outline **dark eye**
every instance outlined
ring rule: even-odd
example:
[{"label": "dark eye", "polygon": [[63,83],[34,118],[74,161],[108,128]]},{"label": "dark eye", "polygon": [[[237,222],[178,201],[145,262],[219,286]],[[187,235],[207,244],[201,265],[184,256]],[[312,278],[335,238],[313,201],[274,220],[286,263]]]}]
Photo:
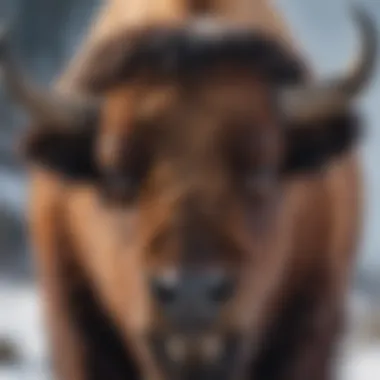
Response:
[{"label": "dark eye", "polygon": [[152,133],[146,133],[148,126],[144,124],[139,124],[134,126],[134,132],[123,143],[119,153],[120,157],[116,166],[103,169],[102,178],[102,185],[103,195],[110,200],[116,200],[126,202],[132,202],[136,199],[143,184],[146,179],[152,163],[154,152],[154,146],[152,138],[156,136]]},{"label": "dark eye", "polygon": [[109,168],[103,171],[101,178],[101,183],[100,185],[103,198],[108,201],[114,201],[126,203],[131,203],[135,201],[139,194],[148,173],[149,167],[148,163],[145,159],[145,155],[140,157],[136,155],[137,156],[130,156],[125,158],[124,167],[118,168]]}]

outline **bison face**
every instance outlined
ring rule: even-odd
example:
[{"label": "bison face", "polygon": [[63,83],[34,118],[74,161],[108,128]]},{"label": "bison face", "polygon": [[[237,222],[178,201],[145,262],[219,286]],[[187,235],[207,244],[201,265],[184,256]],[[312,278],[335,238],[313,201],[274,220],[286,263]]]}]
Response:
[{"label": "bison face", "polygon": [[116,43],[108,43],[89,61],[82,86],[98,94],[100,103],[65,101],[34,91],[16,76],[8,60],[4,61],[9,70],[8,80],[15,92],[31,110],[39,129],[27,137],[26,152],[30,162],[51,170],[76,187],[81,183],[91,187],[98,201],[99,213],[97,218],[88,217],[88,223],[113,247],[102,253],[96,242],[96,235],[88,234],[87,240],[93,240],[93,248],[107,265],[107,275],[100,269],[95,276],[103,288],[118,294],[116,305],[119,314],[131,319],[141,317],[139,333],[166,374],[173,378],[229,379],[238,376],[258,339],[267,306],[287,267],[289,238],[293,233],[294,199],[288,190],[290,176],[315,173],[351,148],[356,139],[356,125],[350,113],[351,102],[362,88],[374,63],[374,32],[367,17],[358,14],[364,40],[363,56],[353,72],[333,82],[308,83],[299,64],[279,44],[256,32],[217,27],[205,30],[199,27],[151,29],[121,36]]},{"label": "bison face", "polygon": [[[170,374],[195,371],[220,378],[220,370],[224,373],[234,368],[233,363],[240,359],[244,334],[256,329],[264,309],[265,296],[279,279],[287,257],[287,250],[274,246],[281,232],[284,175],[282,166],[286,155],[287,137],[285,126],[273,89],[266,79],[239,66],[220,65],[188,82],[161,84],[134,83],[108,90],[101,112],[99,131],[94,146],[94,159],[99,172],[98,193],[106,208],[118,208],[128,221],[123,228],[126,235],[131,227],[136,235],[129,242],[126,238],[121,250],[129,250],[130,243],[142,262],[141,270],[145,279],[145,295],[155,318],[147,324],[145,333],[156,356]],[[129,226],[132,213],[134,220],[133,227]]]}]

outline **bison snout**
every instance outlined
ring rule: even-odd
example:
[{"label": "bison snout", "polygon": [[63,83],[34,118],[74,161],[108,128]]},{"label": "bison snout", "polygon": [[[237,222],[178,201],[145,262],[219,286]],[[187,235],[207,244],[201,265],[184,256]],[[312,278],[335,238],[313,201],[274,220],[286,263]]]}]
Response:
[{"label": "bison snout", "polygon": [[200,331],[211,327],[217,320],[223,307],[230,299],[233,295],[235,286],[232,277],[225,273],[208,271],[191,271],[176,276],[160,275],[155,277],[152,282],[152,289],[153,295],[164,315],[172,326],[180,330]]}]

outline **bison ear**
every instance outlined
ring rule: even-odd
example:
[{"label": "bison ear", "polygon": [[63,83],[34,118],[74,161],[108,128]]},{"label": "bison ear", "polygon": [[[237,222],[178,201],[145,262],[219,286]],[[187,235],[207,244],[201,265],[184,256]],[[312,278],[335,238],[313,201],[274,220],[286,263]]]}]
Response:
[{"label": "bison ear", "polygon": [[318,171],[322,169],[332,161],[350,150],[355,144],[359,138],[359,120],[357,116],[350,113],[338,114],[327,119],[310,123],[294,125],[289,126],[286,130],[286,156],[284,162],[284,169],[285,174],[309,173]]},{"label": "bison ear", "polygon": [[94,158],[95,130],[90,128],[79,130],[61,130],[49,128],[41,128],[30,133],[23,142],[21,147],[23,155],[30,164],[45,168],[69,180],[84,182],[95,180],[98,176]]}]

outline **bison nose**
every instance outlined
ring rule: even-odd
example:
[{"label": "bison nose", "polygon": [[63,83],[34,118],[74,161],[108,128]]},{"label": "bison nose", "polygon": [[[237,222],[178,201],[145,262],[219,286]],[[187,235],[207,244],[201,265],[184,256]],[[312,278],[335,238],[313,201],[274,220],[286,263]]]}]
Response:
[{"label": "bison nose", "polygon": [[228,301],[233,294],[234,286],[234,282],[232,277],[224,275],[225,276],[218,276],[210,280],[210,286],[208,292],[210,299],[214,302],[219,303],[223,303]]},{"label": "bison nose", "polygon": [[161,305],[170,305],[175,301],[178,296],[179,290],[179,285],[178,281],[174,280],[170,280],[165,276],[161,276],[152,278],[152,288],[153,294],[157,300]]},{"label": "bison nose", "polygon": [[175,276],[161,275],[153,278],[152,285],[152,291],[156,300],[161,307],[166,317],[177,326],[184,326],[201,328],[213,323],[218,316],[223,305],[232,297],[234,288],[234,281],[230,276],[221,273],[206,271],[202,272],[198,271],[185,272],[180,275]]}]

